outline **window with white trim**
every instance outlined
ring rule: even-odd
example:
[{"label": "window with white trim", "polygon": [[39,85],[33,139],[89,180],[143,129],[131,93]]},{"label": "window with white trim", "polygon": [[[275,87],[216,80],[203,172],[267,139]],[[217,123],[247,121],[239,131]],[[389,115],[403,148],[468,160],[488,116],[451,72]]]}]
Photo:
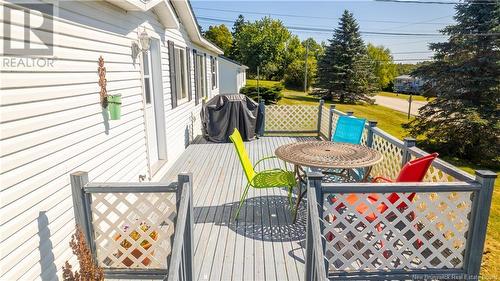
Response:
[{"label": "window with white trim", "polygon": [[187,76],[186,53],[184,49],[179,48],[175,48],[175,68],[176,70],[175,75],[176,83],[175,83],[177,95],[178,104],[188,100],[188,93]]},{"label": "window with white trim", "polygon": [[210,59],[211,67],[211,71],[212,89],[218,88],[217,87],[217,67],[216,58],[212,57]]},{"label": "window with white trim", "polygon": [[196,80],[197,86],[197,91],[201,91],[197,94],[199,94],[199,98],[202,98],[207,97],[207,74],[206,67],[205,58],[203,55],[199,54],[197,55],[196,56],[196,60],[197,82]]}]

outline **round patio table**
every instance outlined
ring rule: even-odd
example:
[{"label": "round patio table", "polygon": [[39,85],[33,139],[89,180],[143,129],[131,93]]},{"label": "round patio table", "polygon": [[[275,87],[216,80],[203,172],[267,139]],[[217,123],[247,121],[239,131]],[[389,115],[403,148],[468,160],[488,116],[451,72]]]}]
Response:
[{"label": "round patio table", "polygon": [[[294,171],[297,179],[299,191],[296,206],[297,209],[305,193],[302,190],[301,183],[305,182],[301,174],[303,171],[302,167],[307,167],[327,169],[335,169],[350,170],[358,168],[365,168],[365,173],[362,181],[366,181],[373,165],[379,163],[382,159],[382,154],[376,150],[360,145],[344,143],[336,143],[329,141],[304,141],[282,145],[275,150],[275,155],[280,159],[294,165]],[[296,211],[294,217],[294,223],[296,219]]]}]

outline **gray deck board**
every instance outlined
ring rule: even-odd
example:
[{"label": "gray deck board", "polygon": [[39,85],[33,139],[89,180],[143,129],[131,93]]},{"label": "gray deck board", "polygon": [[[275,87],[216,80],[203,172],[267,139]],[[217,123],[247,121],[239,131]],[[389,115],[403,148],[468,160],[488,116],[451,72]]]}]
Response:
[{"label": "gray deck board", "polygon": [[[198,138],[195,143],[190,145],[167,173],[163,180],[168,181],[175,180],[179,172],[192,172],[194,181],[193,199],[195,220],[194,233],[194,263],[196,280],[304,280],[304,265],[303,236],[299,233],[305,228],[303,219],[294,225],[291,222],[290,206],[287,202],[287,188],[261,189],[250,188],[246,202],[243,206],[238,221],[233,220],[239,200],[247,181],[232,143],[220,144],[210,143]],[[262,157],[274,155],[274,150],[280,145],[310,139],[293,137],[265,137],[245,144],[253,163]],[[278,167],[278,160],[271,160],[263,163],[257,170],[274,168]]]}]

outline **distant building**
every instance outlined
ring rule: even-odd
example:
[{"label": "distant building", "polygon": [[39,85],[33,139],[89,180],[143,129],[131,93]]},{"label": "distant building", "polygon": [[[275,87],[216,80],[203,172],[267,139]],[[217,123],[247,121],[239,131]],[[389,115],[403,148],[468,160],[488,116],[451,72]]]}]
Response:
[{"label": "distant building", "polygon": [[394,80],[394,92],[401,93],[419,93],[424,83],[422,79],[408,75],[403,75],[396,77]]},{"label": "distant building", "polygon": [[220,87],[219,91],[221,94],[234,93],[239,93],[240,89],[245,86],[246,82],[246,70],[248,67],[238,62],[223,56],[219,55]]}]

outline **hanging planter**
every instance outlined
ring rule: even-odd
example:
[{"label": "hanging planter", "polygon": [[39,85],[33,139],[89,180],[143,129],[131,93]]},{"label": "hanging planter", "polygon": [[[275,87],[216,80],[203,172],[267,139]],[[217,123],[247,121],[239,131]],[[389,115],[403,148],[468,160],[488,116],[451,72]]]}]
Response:
[{"label": "hanging planter", "polygon": [[119,120],[121,116],[121,94],[112,95],[108,95],[106,87],[107,82],[106,77],[106,69],[104,66],[104,60],[102,56],[100,56],[98,62],[99,67],[98,68],[99,81],[100,91],[100,100],[101,106],[109,111],[109,120]]},{"label": "hanging planter", "polygon": [[110,120],[119,120],[121,116],[121,96],[122,95],[119,94],[115,95],[107,95],[107,102],[110,118]]}]

